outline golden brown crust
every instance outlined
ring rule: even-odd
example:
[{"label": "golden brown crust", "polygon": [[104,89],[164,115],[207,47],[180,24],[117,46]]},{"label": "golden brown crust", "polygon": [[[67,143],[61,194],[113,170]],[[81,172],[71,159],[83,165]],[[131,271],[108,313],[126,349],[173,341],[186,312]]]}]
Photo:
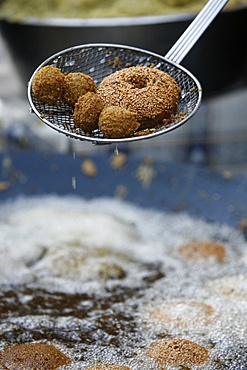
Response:
[{"label": "golden brown crust", "polygon": [[75,125],[80,128],[86,133],[91,132],[96,129],[97,129],[98,125],[98,119],[101,112],[103,108],[103,101],[99,96],[92,92],[89,92],[84,95],[80,97],[75,105],[74,110],[73,116]]},{"label": "golden brown crust", "polygon": [[70,359],[58,349],[55,346],[42,343],[31,343],[27,344],[17,344],[5,349],[0,355],[0,365],[9,369],[45,369],[54,370],[64,365],[71,363]]},{"label": "golden brown crust", "polygon": [[205,259],[209,258],[213,256],[219,262],[223,262],[225,258],[225,247],[221,244],[214,242],[193,241],[193,242],[183,245],[179,248],[179,253],[182,258],[187,259]]},{"label": "golden brown crust", "polygon": [[148,355],[152,358],[159,362],[163,366],[169,364],[186,366],[195,365],[200,365],[208,361],[209,357],[208,350],[194,342],[184,339],[179,339],[175,338],[173,339],[165,340],[155,343],[148,351]]},{"label": "golden brown crust", "polygon": [[124,68],[104,78],[100,84],[96,92],[104,101],[105,105],[119,106],[129,110],[137,114],[137,119],[140,123],[140,129],[150,128],[155,126],[157,123],[161,123],[163,119],[170,117],[173,114],[177,112],[177,107],[180,91],[179,87],[174,79],[166,73],[155,68],[140,66],[136,66],[134,67]]},{"label": "golden brown crust", "polygon": [[46,103],[52,105],[56,104],[58,100],[61,96],[63,91],[64,75],[59,68],[54,67],[50,65],[43,67],[36,72],[33,78],[32,83],[32,90],[34,94],[41,103]]},{"label": "golden brown crust", "polygon": [[72,106],[76,103],[79,98],[88,92],[95,92],[96,85],[92,77],[88,75],[81,72],[72,72],[65,76],[64,83],[63,101],[67,104]]},{"label": "golden brown crust", "polygon": [[99,117],[98,125],[100,129],[103,133],[105,137],[110,138],[123,138],[132,136],[137,129],[139,128],[140,124],[136,118],[136,114],[124,108],[117,106],[108,106],[104,107]]}]

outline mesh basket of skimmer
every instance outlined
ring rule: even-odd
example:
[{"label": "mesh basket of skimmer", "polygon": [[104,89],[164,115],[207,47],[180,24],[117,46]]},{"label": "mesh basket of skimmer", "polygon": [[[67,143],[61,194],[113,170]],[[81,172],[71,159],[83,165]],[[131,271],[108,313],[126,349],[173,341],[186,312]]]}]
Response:
[{"label": "mesh basket of skimmer", "polygon": [[[44,123],[59,132],[76,139],[90,141],[95,144],[105,144],[134,141],[152,138],[169,132],[179,127],[189,120],[197,111],[200,106],[202,98],[202,89],[200,84],[196,77],[186,69],[180,65],[180,63],[205,30],[227,2],[227,0],[210,0],[170,50],[164,57],[146,50],[128,46],[113,44],[90,44],[74,46],[57,53],[45,60],[34,72],[28,84],[28,97],[31,109]],[[67,74],[73,72],[82,72],[91,76],[97,85],[106,77],[112,73],[120,69],[132,66],[151,66],[168,73],[178,84],[181,90],[177,112],[169,122],[160,127],[142,135],[134,135],[130,137],[114,139],[110,139],[104,136],[99,129],[93,130],[90,134],[83,131],[79,128],[75,126],[73,116],[73,108],[62,101],[55,105],[42,104],[35,96],[32,91],[32,81],[35,74],[38,70],[46,65],[50,65],[54,67],[60,68],[63,73]]]}]

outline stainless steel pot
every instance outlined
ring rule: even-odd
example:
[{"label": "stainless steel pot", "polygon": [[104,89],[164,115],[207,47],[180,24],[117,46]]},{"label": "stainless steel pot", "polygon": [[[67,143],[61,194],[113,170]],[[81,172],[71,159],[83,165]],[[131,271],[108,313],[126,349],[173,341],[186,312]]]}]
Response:
[{"label": "stainless steel pot", "polygon": [[[193,14],[176,14],[172,15],[139,17],[100,19],[27,19],[19,23],[13,23],[2,20],[0,24],[0,28],[17,68],[26,84],[35,68],[45,59],[56,52],[68,47],[81,44],[99,42],[119,43],[142,48],[164,55],[188,26],[194,16]],[[247,31],[246,27],[247,5],[224,12],[220,14],[182,63],[187,68],[199,79],[203,86],[205,97],[246,82],[247,70]],[[222,32],[219,43],[218,36]]]}]

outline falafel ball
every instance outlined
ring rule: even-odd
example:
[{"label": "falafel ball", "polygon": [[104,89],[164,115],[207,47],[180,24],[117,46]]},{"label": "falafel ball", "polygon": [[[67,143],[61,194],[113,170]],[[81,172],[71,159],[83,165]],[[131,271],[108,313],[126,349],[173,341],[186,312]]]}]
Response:
[{"label": "falafel ball", "polygon": [[64,81],[64,75],[59,68],[48,65],[38,70],[35,74],[32,81],[32,90],[34,94],[41,103],[46,103],[52,105],[57,104],[58,99],[62,96]]},{"label": "falafel ball", "polygon": [[129,137],[134,134],[135,131],[139,128],[140,124],[136,118],[136,113],[130,111],[124,108],[117,106],[106,106],[102,111],[99,117],[98,124],[99,128],[103,133],[105,137],[110,138],[122,138]]},{"label": "falafel ball", "polygon": [[101,112],[104,106],[103,101],[96,93],[92,92],[88,92],[80,97],[75,105],[74,110],[73,116],[75,125],[80,128],[85,132],[92,132],[93,130],[98,128],[98,119]]},{"label": "falafel ball", "polygon": [[73,106],[81,96],[88,92],[95,92],[96,86],[96,85],[92,77],[81,72],[72,72],[65,76],[64,83],[63,101],[67,104]]}]

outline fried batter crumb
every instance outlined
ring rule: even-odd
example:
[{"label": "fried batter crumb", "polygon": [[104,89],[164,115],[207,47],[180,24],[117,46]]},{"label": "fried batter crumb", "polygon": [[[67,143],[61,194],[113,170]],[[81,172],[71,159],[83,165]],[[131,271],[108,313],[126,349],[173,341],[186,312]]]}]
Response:
[{"label": "fried batter crumb", "polygon": [[157,175],[156,171],[153,167],[152,165],[153,163],[150,158],[150,161],[146,158],[138,167],[135,174],[136,179],[141,182],[142,186],[146,189],[151,185],[152,181],[155,177]]},{"label": "fried batter crumb", "polygon": [[10,187],[10,183],[6,181],[1,181],[0,184],[0,192],[5,191]]},{"label": "fried batter crumb", "polygon": [[113,169],[120,169],[124,167],[126,163],[127,159],[127,155],[123,153],[119,153],[118,155],[114,154],[111,158],[110,164]]},{"label": "fried batter crumb", "polygon": [[93,161],[89,159],[85,159],[82,163],[81,165],[81,169],[84,174],[90,177],[92,177],[97,176],[98,172],[97,168],[94,162]]}]

